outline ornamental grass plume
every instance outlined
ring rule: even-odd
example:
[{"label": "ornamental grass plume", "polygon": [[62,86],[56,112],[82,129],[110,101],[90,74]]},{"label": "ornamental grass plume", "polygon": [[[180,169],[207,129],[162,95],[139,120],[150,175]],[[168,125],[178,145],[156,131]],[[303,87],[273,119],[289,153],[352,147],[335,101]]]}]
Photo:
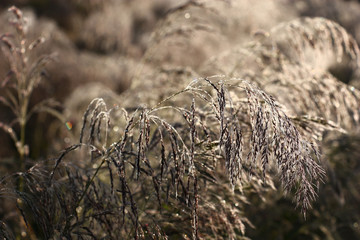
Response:
[{"label": "ornamental grass plume", "polygon": [[[32,238],[127,239],[214,239],[218,238],[247,239],[247,227],[254,228],[247,209],[252,206],[251,195],[255,194],[265,202],[268,196],[276,190],[291,198],[304,217],[308,213],[317,197],[319,187],[326,177],[320,152],[320,141],[326,131],[338,131],[344,134],[359,123],[359,91],[343,83],[332,74],[333,66],[345,64],[354,69],[358,68],[358,49],[356,43],[339,25],[321,18],[303,18],[279,25],[269,32],[259,33],[256,40],[245,47],[237,48],[231,53],[224,53],[206,63],[199,69],[204,72],[215,70],[224,75],[201,76],[190,68],[176,67],[159,67],[147,74],[136,76],[133,86],[122,96],[109,96],[113,104],[107,104],[105,98],[93,98],[84,112],[78,132],[78,141],[66,148],[55,158],[36,162],[27,168],[0,178],[0,191],[5,205],[17,198],[17,203],[12,213],[14,218],[1,220],[0,237],[12,239],[18,238],[23,230]],[[24,229],[13,227],[15,218],[23,221]],[[18,179],[22,179],[23,189],[16,188]],[[1,38],[6,46],[7,35]],[[326,61],[317,61],[323,57]],[[146,78],[152,80],[143,83]]]}]

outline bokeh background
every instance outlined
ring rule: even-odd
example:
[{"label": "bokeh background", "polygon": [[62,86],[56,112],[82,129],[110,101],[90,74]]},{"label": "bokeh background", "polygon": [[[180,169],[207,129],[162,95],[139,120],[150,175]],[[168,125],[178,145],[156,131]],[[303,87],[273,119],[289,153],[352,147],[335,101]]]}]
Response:
[{"label": "bokeh background", "polygon": [[[30,155],[32,159],[43,159],[53,155],[77,139],[83,113],[92,99],[102,97],[107,103],[127,106],[139,104],[153,105],[170,92],[166,88],[181,88],[185,82],[195,78],[219,74],[252,79],[257,71],[266,67],[258,67],[256,58],[252,58],[240,49],[247,47],[254,41],[262,41],[274,27],[301,17],[322,17],[338,23],[360,44],[360,2],[353,0],[222,0],[194,1],[180,0],[0,0],[0,34],[13,31],[8,23],[9,15],[7,8],[13,5],[21,8],[28,22],[27,36],[30,41],[42,36],[47,40],[34,54],[34,58],[43,54],[54,54],[55,61],[49,62],[44,70],[44,79],[32,95],[31,104],[52,97],[61,104],[56,108],[65,115],[61,121],[46,114],[39,114],[32,118],[28,126],[27,141],[31,150]],[[322,148],[328,177],[320,189],[319,196],[306,219],[295,209],[291,200],[278,191],[266,191],[260,195],[256,192],[247,194],[249,204],[245,206],[244,213],[251,222],[246,229],[246,236],[253,239],[360,239],[360,134],[358,124],[338,122],[349,134],[329,133],[322,135]],[[346,59],[335,65],[327,57],[319,53],[313,63],[333,78],[349,87],[360,89],[360,72],[358,68],[358,60],[354,63]],[[2,169],[7,168],[17,151],[9,136],[0,130],[0,158]],[[4,56],[0,53],[0,77],[4,79],[10,67]],[[14,117],[5,106],[0,105],[0,117],[2,122],[10,122]],[[268,89],[272,94],[281,96],[285,91]],[[71,132],[66,127],[66,121],[73,125]],[[305,76],[299,72],[294,78]],[[262,78],[271,79],[263,72]]]}]

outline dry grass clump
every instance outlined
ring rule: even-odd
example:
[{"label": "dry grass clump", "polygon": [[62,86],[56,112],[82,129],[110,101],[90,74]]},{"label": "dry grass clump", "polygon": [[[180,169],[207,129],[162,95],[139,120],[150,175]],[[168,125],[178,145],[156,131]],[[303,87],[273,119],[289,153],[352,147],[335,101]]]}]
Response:
[{"label": "dry grass clump", "polygon": [[[348,35],[344,29],[335,23],[321,18],[305,18],[280,25],[269,32],[264,34],[246,48],[239,48],[235,51],[225,53],[211,60],[201,68],[203,73],[210,74],[223,66],[222,73],[232,76],[242,78],[255,83],[262,89],[271,94],[281,103],[285,105],[290,115],[297,116],[310,123],[321,122],[325,123],[329,120],[348,130],[359,124],[359,91],[354,87],[344,84],[332,74],[332,69],[341,69],[344,65],[353,72],[357,71],[359,67],[359,50],[355,41]],[[329,126],[334,125],[328,121]]]},{"label": "dry grass clump", "polygon": [[296,11],[302,16],[317,17],[323,17],[329,19],[338,23],[342,26],[357,40],[358,44],[360,43],[360,27],[359,23],[360,17],[359,11],[360,9],[360,5],[358,1],[350,1],[332,0],[328,1],[322,0],[303,0],[295,4]]},{"label": "dry grass clump", "polygon": [[[148,78],[156,81],[144,83],[139,79],[124,97],[121,107],[125,107],[125,120],[112,109],[110,116],[102,100],[96,99],[88,110],[85,119],[82,140],[87,139],[97,149],[100,159],[105,156],[102,151],[111,155],[113,151],[118,151],[114,159],[125,159],[119,172],[121,181],[127,192],[123,193],[130,203],[128,213],[139,236],[144,232],[186,237],[191,235],[204,237],[227,236],[232,237],[244,231],[244,223],[248,222],[247,216],[239,217],[243,210],[243,204],[236,206],[236,202],[247,202],[241,193],[245,186],[262,195],[264,180],[272,187],[272,178],[265,174],[268,170],[278,172],[285,191],[295,194],[295,199],[304,212],[316,196],[314,179],[320,179],[323,172],[311,154],[319,155],[315,145],[310,143],[302,134],[317,138],[322,136],[322,132],[318,133],[314,130],[341,129],[326,118],[334,114],[341,117],[333,121],[357,125],[356,114],[337,108],[338,113],[322,111],[328,106],[312,98],[314,85],[303,89],[295,88],[297,82],[305,82],[308,74],[315,85],[315,80],[323,81],[324,87],[316,98],[339,98],[340,105],[347,109],[358,109],[356,100],[358,93],[329,74],[324,73],[315,78],[314,70],[307,65],[303,55],[298,56],[293,52],[277,47],[277,40],[270,37],[242,51],[249,54],[249,65],[253,65],[252,59],[259,55],[263,57],[263,65],[259,64],[253,68],[265,69],[255,78],[245,77],[274,93],[277,98],[282,100],[283,94],[274,90],[283,88],[294,92],[294,96],[304,96],[304,91],[310,95],[309,99],[302,98],[283,102],[289,109],[285,108],[264,92],[240,79],[219,78],[226,82],[196,78],[196,73],[182,69],[163,69]],[[339,45],[333,45],[323,49],[330,52],[326,56],[344,57],[356,62],[357,54],[356,46],[344,36]],[[101,144],[106,133],[98,130],[100,125],[108,122],[109,117],[113,123],[121,123],[123,127],[109,127],[109,142],[115,142],[110,151]],[[309,28],[311,20],[334,28],[335,33],[345,33],[337,25],[321,19],[305,20],[304,29]],[[310,55],[312,46],[308,41],[314,35],[321,35],[309,32],[299,46],[304,47],[303,52]],[[134,192],[155,192],[152,198],[139,199],[129,194],[130,189],[139,189]],[[128,139],[116,140],[119,129],[125,129],[124,134],[134,139],[134,143],[125,143]],[[328,93],[335,85],[336,89],[342,88],[352,94],[342,96]],[[218,193],[225,183],[230,187],[224,191],[223,198],[216,198],[211,192]],[[175,90],[184,85],[189,78],[197,79],[181,92]],[[175,223],[187,220],[189,225],[184,224],[181,231],[176,231]],[[134,108],[134,98],[149,104]],[[276,78],[280,76],[280,68],[283,75],[280,82],[269,79],[272,72]],[[291,23],[272,31],[290,31],[287,27],[295,24]],[[132,183],[130,179],[154,183],[151,185]],[[157,89],[163,93],[156,95],[147,89]],[[313,116],[302,116],[305,107]],[[153,205],[159,204],[159,208],[165,215],[154,210]],[[283,46],[284,37],[279,35],[279,46]],[[194,93],[190,99],[183,95],[188,92]],[[315,45],[328,42],[324,39],[320,42],[311,42]],[[326,72],[326,66],[320,64],[319,69]],[[150,107],[163,99],[167,99],[155,107]],[[143,206],[143,215],[139,214],[139,206]],[[177,79],[175,87],[169,79]],[[291,112],[292,118],[288,117],[284,111]],[[237,192],[236,196],[231,195],[232,188]],[[155,223],[147,219],[156,219],[160,222]],[[164,210],[161,207],[165,200],[166,206]],[[240,72],[240,67],[236,65],[236,71]],[[169,214],[184,210],[176,215]],[[344,47],[342,54],[338,47]],[[169,158],[164,161],[167,151]],[[167,168],[169,175],[164,177]],[[172,223],[162,225],[163,221]],[[214,206],[223,206],[220,210]],[[210,220],[215,225],[207,224]],[[297,110],[298,105],[304,108]],[[125,151],[127,145],[131,149]],[[236,220],[237,224],[229,224]],[[208,162],[213,157],[213,163]],[[167,178],[169,182],[162,181]]]},{"label": "dry grass clump", "polygon": [[[245,233],[245,223],[249,224],[247,218],[241,215],[246,200],[241,193],[246,189],[262,189],[273,182],[266,173],[270,166],[277,168],[284,187],[287,191],[297,190],[294,199],[304,212],[310,207],[310,202],[314,200],[317,181],[321,181],[324,172],[313,157],[318,157],[316,147],[303,139],[293,124],[269,95],[245,82],[232,85],[224,79],[196,79],[182,91],[165,100],[155,107],[124,110],[116,108],[109,110],[102,99],[94,99],[85,112],[79,143],[69,147],[57,158],[51,171],[37,165],[23,174],[26,181],[26,195],[19,192],[14,193],[24,204],[18,207],[25,222],[41,226],[39,234],[45,236],[72,237],[89,235],[99,239],[102,235],[141,238],[149,236],[168,237],[191,237],[197,239],[203,237],[227,236],[233,239],[236,235]],[[234,101],[231,93],[236,89],[247,97],[245,102]],[[75,149],[83,153],[76,156],[85,160],[76,163],[72,160]],[[10,185],[14,176],[5,179],[2,183],[4,191]],[[179,103],[184,103],[179,106],[167,103],[172,99]],[[177,227],[176,222],[182,222],[182,228]],[[33,201],[45,203],[33,205]],[[183,105],[190,101],[190,106]],[[219,190],[224,193],[219,197]]]},{"label": "dry grass clump", "polygon": [[[272,182],[265,174],[271,163],[278,168],[284,188],[288,191],[297,189],[295,200],[305,212],[315,197],[316,182],[322,179],[324,172],[312,157],[312,152],[318,156],[316,147],[303,139],[293,124],[277,106],[271,97],[245,82],[239,86],[229,86],[247,95],[248,102],[234,105],[225,83],[207,79],[197,79],[182,91],[155,107],[132,110],[108,109],[102,99],[94,99],[85,113],[83,125],[80,136],[80,143],[69,148],[57,160],[54,173],[63,165],[65,155],[83,145],[89,147],[89,164],[96,166],[76,204],[81,204],[96,185],[95,179],[122,201],[119,216],[120,222],[115,223],[122,236],[130,234],[137,238],[153,234],[175,236],[194,236],[193,238],[222,235],[234,236],[245,231],[244,223],[247,219],[238,215],[243,207],[238,201],[247,202],[241,195],[243,188],[241,184],[250,185],[265,184],[261,182],[250,182],[251,176]],[[73,222],[75,217],[71,217],[60,232],[65,236],[73,233],[79,226]],[[174,105],[167,105],[168,101],[178,97],[184,102],[192,98],[190,106],[186,108]],[[248,111],[250,118],[240,123],[236,113]],[[225,198],[215,196],[218,188],[224,190]],[[182,229],[175,229],[173,224],[184,220]],[[110,126],[109,122],[122,123],[124,126]],[[238,196],[234,196],[230,193],[235,190],[235,185]],[[234,206],[226,204],[226,201],[233,202]],[[212,224],[206,224],[210,220],[206,216],[211,217]],[[89,219],[96,226],[101,224]],[[72,212],[80,206],[74,205]],[[224,184],[229,184],[229,188],[224,188]],[[226,171],[228,178],[223,178]],[[119,129],[122,133],[119,139]],[[125,122],[118,119],[124,118]]]},{"label": "dry grass clump", "polygon": [[295,15],[291,10],[275,1],[258,2],[250,1],[226,1],[213,0],[209,1],[191,1],[170,11],[162,21],[160,21],[152,36],[151,41],[145,55],[145,59],[156,65],[167,65],[187,67],[191,67],[196,70],[202,62],[226,49],[229,49],[236,45],[246,42],[251,34],[259,29],[267,29],[281,21],[288,20]]},{"label": "dry grass clump", "polygon": [[[346,29],[354,38],[359,45],[360,42],[360,13],[359,15],[360,6],[359,2],[353,1],[349,1],[333,0],[329,1],[317,0],[306,0],[294,5],[297,11],[300,15],[313,17],[317,16],[322,17],[329,19],[338,23]],[[345,65],[340,70],[345,76],[342,78],[350,82],[345,82],[360,89],[360,76],[359,71],[354,72]]]},{"label": "dry grass clump", "polygon": [[[334,132],[327,134],[322,144],[323,154],[327,160],[325,165],[328,178],[325,184],[320,187],[318,194],[318,199],[309,212],[305,221],[301,215],[294,211],[290,199],[284,198],[280,192],[270,191],[262,195],[267,199],[264,201],[260,200],[256,194],[247,195],[248,199],[254,205],[249,205],[245,210],[245,214],[256,227],[255,229],[247,228],[247,236],[252,239],[262,239],[270,237],[281,236],[285,238],[299,239],[358,239],[360,235],[359,226],[359,208],[358,204],[359,200],[359,181],[358,177],[359,165],[359,141],[358,130],[354,130],[351,134],[341,134]],[[262,216],[260,219],[256,216]]]}]

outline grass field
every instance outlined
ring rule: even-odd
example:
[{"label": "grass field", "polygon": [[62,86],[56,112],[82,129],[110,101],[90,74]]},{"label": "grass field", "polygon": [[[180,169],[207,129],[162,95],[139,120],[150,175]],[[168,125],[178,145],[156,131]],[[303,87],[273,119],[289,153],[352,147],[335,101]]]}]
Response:
[{"label": "grass field", "polygon": [[360,239],[359,179],[360,139],[360,65],[358,44],[360,40],[360,5],[359,1],[321,0],[290,1],[211,0],[203,1],[77,0],[61,1],[14,0],[0,2],[0,144],[0,239],[304,239]]}]

